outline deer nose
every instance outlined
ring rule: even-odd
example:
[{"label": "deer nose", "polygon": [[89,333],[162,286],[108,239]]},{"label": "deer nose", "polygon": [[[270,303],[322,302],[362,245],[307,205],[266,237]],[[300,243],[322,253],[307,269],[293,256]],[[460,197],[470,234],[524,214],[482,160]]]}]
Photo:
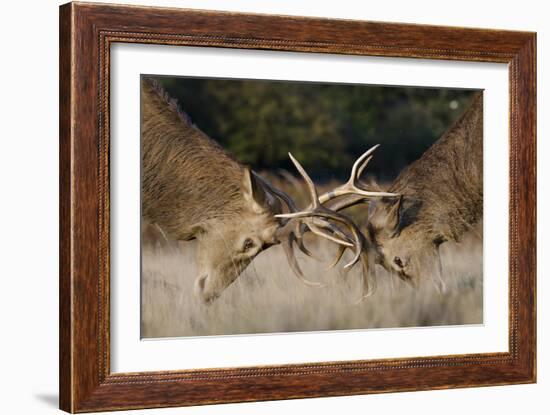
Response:
[{"label": "deer nose", "polygon": [[208,293],[205,289],[205,285],[208,275],[201,275],[196,281],[195,286],[195,290],[196,294],[202,302],[206,305],[210,304],[219,296],[214,293]]},{"label": "deer nose", "polygon": [[207,275],[201,275],[197,280],[197,287],[200,291],[204,290],[205,282]]}]

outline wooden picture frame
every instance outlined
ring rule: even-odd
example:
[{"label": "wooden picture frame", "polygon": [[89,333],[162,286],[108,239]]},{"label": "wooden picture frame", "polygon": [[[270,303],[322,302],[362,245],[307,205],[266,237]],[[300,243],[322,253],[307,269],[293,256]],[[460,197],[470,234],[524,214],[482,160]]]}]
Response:
[{"label": "wooden picture frame", "polygon": [[[536,83],[536,34],[524,32],[248,14],[99,4],[69,3],[60,7],[60,408],[69,412],[83,412],[328,396],[526,383],[536,381]],[[109,90],[110,46],[116,42],[340,54],[507,63],[509,67],[510,140],[509,297],[509,352],[357,361],[304,363],[276,366],[135,373],[110,373],[109,272],[110,265],[109,230]]]}]

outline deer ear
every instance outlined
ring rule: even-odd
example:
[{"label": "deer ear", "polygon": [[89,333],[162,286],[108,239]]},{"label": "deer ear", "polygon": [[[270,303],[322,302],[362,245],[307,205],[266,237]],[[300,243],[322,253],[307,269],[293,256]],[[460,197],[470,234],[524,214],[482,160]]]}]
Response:
[{"label": "deer ear", "polygon": [[252,204],[253,210],[259,213],[264,210],[264,206],[266,205],[266,194],[265,190],[260,181],[256,178],[254,173],[248,168],[244,168],[243,184],[243,188],[245,200]]},{"label": "deer ear", "polygon": [[373,228],[379,230],[385,230],[391,233],[395,233],[399,225],[401,212],[401,197],[396,201],[392,202],[387,200],[372,201],[369,203],[368,216],[368,221]]},{"label": "deer ear", "polygon": [[396,202],[391,206],[388,212],[385,220],[385,224],[387,229],[393,232],[397,231],[400,220],[402,200],[402,196],[400,196]]}]

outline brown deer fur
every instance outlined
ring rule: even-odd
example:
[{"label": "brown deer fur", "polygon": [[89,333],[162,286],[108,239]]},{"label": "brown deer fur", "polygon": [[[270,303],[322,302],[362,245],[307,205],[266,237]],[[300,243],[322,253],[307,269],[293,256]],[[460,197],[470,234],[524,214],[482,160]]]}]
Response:
[{"label": "brown deer fur", "polygon": [[439,245],[446,241],[457,241],[482,218],[483,206],[483,99],[481,93],[476,93],[469,107],[451,128],[416,161],[403,170],[388,190],[403,195],[398,201],[386,199],[370,205],[368,229],[376,255],[376,261],[388,269],[417,285],[421,280],[434,278],[440,282],[441,267],[438,250]]},{"label": "brown deer fur", "polygon": [[273,215],[281,211],[275,199],[268,193],[250,170],[235,160],[190,121],[155,83],[143,78],[141,83],[142,217],[145,222],[156,225],[170,238],[176,240],[198,239],[197,263],[199,271],[196,288],[201,298],[207,302],[216,298],[242,271],[260,251],[276,243],[275,232],[279,225],[278,221]]}]

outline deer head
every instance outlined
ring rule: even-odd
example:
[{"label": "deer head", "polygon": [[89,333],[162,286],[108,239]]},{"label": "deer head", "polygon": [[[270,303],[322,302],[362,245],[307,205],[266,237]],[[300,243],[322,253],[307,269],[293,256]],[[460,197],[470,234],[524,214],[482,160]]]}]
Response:
[{"label": "deer head", "polygon": [[217,217],[215,216],[200,226],[197,238],[198,242],[197,258],[198,274],[195,285],[196,293],[204,302],[208,303],[216,299],[240,274],[254,258],[262,251],[279,242],[275,235],[280,227],[280,221],[274,215],[282,211],[280,201],[265,189],[262,183],[250,169],[244,168],[240,192],[242,196],[239,210],[233,214],[227,212]]},{"label": "deer head", "polygon": [[367,225],[367,232],[371,241],[370,249],[373,253],[375,262],[403,280],[416,287],[427,281],[434,282],[441,292],[445,289],[442,279],[442,269],[439,251],[439,245],[446,240],[441,234],[435,231],[429,222],[419,220],[418,211],[423,207],[420,201],[408,198],[400,197],[396,200],[382,199],[369,205],[369,215]]}]

